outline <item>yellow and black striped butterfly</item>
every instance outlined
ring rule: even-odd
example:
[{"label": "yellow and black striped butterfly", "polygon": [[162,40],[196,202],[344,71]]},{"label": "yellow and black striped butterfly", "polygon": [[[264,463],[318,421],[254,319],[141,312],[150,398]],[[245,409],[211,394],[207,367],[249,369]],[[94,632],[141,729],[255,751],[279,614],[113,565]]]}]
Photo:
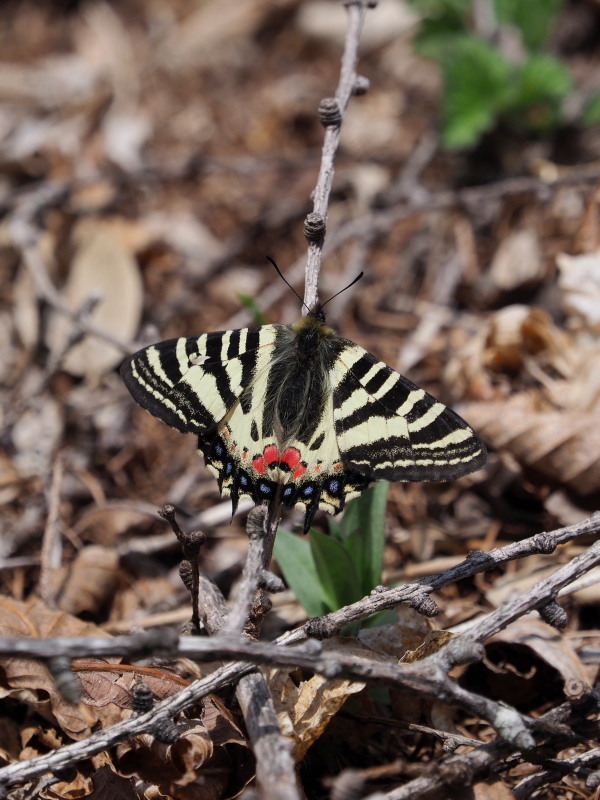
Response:
[{"label": "yellow and black striped butterfly", "polygon": [[326,325],[321,305],[292,325],[274,324],[173,339],[142,349],[124,361],[120,372],[135,401],[175,429],[196,434],[207,466],[216,477],[222,494],[231,496],[234,512],[240,496],[249,496],[257,505],[279,499],[286,509],[300,504],[305,510],[304,530],[308,530],[318,508],[336,515],[349,499],[360,494],[372,481],[446,481],[479,469],[486,461],[486,447],[460,416],[353,342],[338,336]]}]

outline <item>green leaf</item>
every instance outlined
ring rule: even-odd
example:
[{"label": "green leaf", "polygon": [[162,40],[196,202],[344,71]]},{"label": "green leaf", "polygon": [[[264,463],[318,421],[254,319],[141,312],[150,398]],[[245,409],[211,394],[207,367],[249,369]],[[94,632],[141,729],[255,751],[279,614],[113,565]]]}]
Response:
[{"label": "green leaf", "polygon": [[585,125],[592,126],[600,124],[600,92],[598,92],[589,99],[584,108],[582,114],[582,120]]},{"label": "green leaf", "polygon": [[516,81],[516,95],[514,101],[514,110],[521,112],[517,121],[521,127],[525,126],[531,129],[540,130],[552,128],[560,122],[561,102],[568,94],[571,89],[572,83],[569,71],[563,64],[551,56],[544,54],[539,54],[531,57],[521,68]]},{"label": "green leaf", "polygon": [[470,11],[472,0],[409,0],[410,4],[416,9],[419,14],[428,17],[444,17],[448,16],[461,18],[467,15]]},{"label": "green leaf", "polygon": [[327,519],[329,534],[331,537],[342,544],[344,544],[347,537],[345,533],[344,527],[340,524],[333,518],[328,516]]},{"label": "green leaf", "polygon": [[510,103],[513,94],[512,85],[512,68],[499,51],[475,36],[463,35],[452,37],[452,47],[445,46],[437,55],[445,80],[445,89],[442,100],[443,140],[446,147],[455,148],[472,146],[486,130],[492,127],[497,117]]},{"label": "green leaf", "polygon": [[280,527],[275,538],[274,554],[286,582],[294,593],[298,601],[310,617],[320,616],[333,610],[325,597],[322,587],[321,579],[318,573],[309,540]]},{"label": "green leaf", "polygon": [[258,305],[253,297],[244,293],[239,293],[238,296],[240,303],[252,314],[255,325],[264,325],[268,323],[268,321],[265,315]]},{"label": "green leaf", "polygon": [[540,49],[546,42],[550,34],[552,27],[563,4],[563,0],[495,0],[496,19],[502,25],[510,25],[520,29],[524,45],[530,50]]},{"label": "green leaf", "polygon": [[310,546],[316,568],[321,584],[321,589],[331,610],[336,610],[361,598],[362,595],[356,570],[349,553],[342,544],[317,530],[313,529],[310,532]]},{"label": "green leaf", "polygon": [[566,96],[571,89],[572,83],[570,74],[566,66],[552,56],[545,54],[539,54],[531,57],[521,68],[518,83],[516,101],[520,104],[526,106],[552,99],[560,100]]},{"label": "green leaf", "polygon": [[385,542],[385,525],[387,498],[389,483],[385,481],[380,481],[371,486],[360,496],[349,503],[343,518],[343,527],[347,537],[346,546],[356,570],[359,580],[361,596],[365,596],[375,587],[381,584],[384,546]]},{"label": "green leaf", "polygon": [[417,51],[426,57],[435,58],[434,54],[442,46],[445,39],[455,34],[461,34],[466,32],[466,25],[472,0],[411,0],[411,4],[422,18],[413,41]]}]

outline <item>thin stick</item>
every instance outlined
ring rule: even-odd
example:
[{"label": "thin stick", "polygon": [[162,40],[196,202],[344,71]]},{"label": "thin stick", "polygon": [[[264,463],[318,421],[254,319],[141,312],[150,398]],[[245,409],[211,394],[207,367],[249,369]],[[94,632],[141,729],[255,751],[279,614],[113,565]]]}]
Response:
[{"label": "thin stick", "polygon": [[48,502],[48,512],[46,524],[44,530],[42,545],[40,574],[38,584],[38,592],[49,608],[55,607],[55,593],[52,578],[56,570],[60,565],[62,556],[61,535],[59,523],[60,519],[60,490],[63,474],[63,465],[62,454],[58,453],[54,462],[51,483],[47,490]]},{"label": "thin stick", "polygon": [[339,82],[334,98],[327,98],[321,102],[319,113],[321,121],[326,127],[318,179],[313,195],[313,212],[305,220],[305,234],[309,242],[305,276],[305,293],[304,300],[305,308],[313,308],[318,302],[318,284],[326,226],[328,205],[334,174],[334,162],[340,139],[343,116],[350,98],[357,84],[356,66],[358,59],[358,48],[367,5],[367,2],[347,2],[348,24],[346,35]]},{"label": "thin stick", "polygon": [[[544,718],[536,720],[529,719],[506,707],[460,688],[448,677],[448,671],[458,659],[475,656],[464,651],[470,637],[459,637],[450,641],[448,646],[421,661],[399,665],[395,659],[380,662],[332,651],[323,656],[317,648],[293,648],[281,647],[283,636],[278,640],[279,646],[254,642],[246,637],[234,642],[228,637],[222,637],[218,644],[220,653],[243,654],[270,663],[292,663],[327,674],[344,674],[365,679],[385,680],[402,685],[419,694],[457,704],[491,721],[512,744],[500,743],[501,755],[512,749],[530,745],[528,727],[544,731]],[[195,682],[177,695],[157,705],[153,711],[94,734],[85,741],[66,746],[59,751],[25,762],[16,763],[0,769],[0,784],[8,785],[29,780],[49,770],[58,770],[107,748],[126,738],[151,729],[157,715],[172,715],[197,702],[208,693],[236,681],[255,668],[251,661],[234,661],[203,679]],[[584,569],[590,569],[600,561],[600,542],[596,544],[527,593],[531,607],[536,607],[552,598],[568,579],[573,579]],[[476,639],[514,620],[515,609],[510,602],[494,613],[494,624],[479,627]],[[40,656],[39,648],[52,647],[52,640],[19,640],[8,643],[8,651],[24,655],[26,648]],[[179,651],[198,655],[208,645],[214,648],[216,639],[205,644],[197,637],[185,637],[190,646],[178,647]],[[137,634],[137,645],[141,651],[148,637]],[[481,757],[472,758],[474,772],[482,764]],[[415,796],[398,791],[389,796],[399,798]],[[86,647],[84,639],[75,641],[80,653]],[[60,652],[67,654],[66,640],[60,642]],[[551,723],[556,715],[554,710],[546,716]],[[522,609],[528,608],[527,601],[519,598]],[[458,638],[466,640],[464,645],[454,645]],[[565,725],[556,732],[562,736]],[[431,781],[425,781],[424,786],[431,786]],[[600,515],[596,515],[596,523],[600,523]]]}]

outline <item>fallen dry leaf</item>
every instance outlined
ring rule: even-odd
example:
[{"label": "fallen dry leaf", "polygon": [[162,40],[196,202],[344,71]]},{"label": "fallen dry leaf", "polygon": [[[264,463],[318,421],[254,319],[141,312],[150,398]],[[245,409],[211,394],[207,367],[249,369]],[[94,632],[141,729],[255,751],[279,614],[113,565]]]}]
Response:
[{"label": "fallen dry leaf", "polygon": [[582,662],[565,637],[532,613],[518,620],[487,641],[485,645],[486,656],[482,662],[469,665],[461,674],[460,683],[466,688],[510,705],[524,712],[547,710],[565,701],[565,697],[579,696],[589,689],[595,679],[597,664],[591,669]]},{"label": "fallen dry leaf", "polygon": [[[302,759],[311,745],[321,736],[328,724],[351,695],[362,691],[365,686],[364,682],[347,679],[329,679],[317,674],[297,685],[290,677],[292,670],[264,668],[264,672],[272,695],[277,715],[282,731],[294,743],[294,757],[297,762]],[[374,656],[373,652],[353,639],[345,638],[335,638],[323,642],[323,647],[329,650],[341,649],[346,656],[353,653],[363,657],[367,654]]]},{"label": "fallen dry leaf", "polygon": [[[246,738],[239,729],[231,713],[218,698],[209,694],[202,703],[202,721],[192,720],[180,723],[181,737],[175,744],[168,745],[157,741],[151,736],[145,734],[118,745],[116,764],[120,774],[137,777],[141,781],[158,786],[162,794],[175,800],[226,800],[237,795],[254,774],[254,760]],[[144,682],[151,683],[145,675]]]},{"label": "fallen dry leaf", "polygon": [[401,658],[401,663],[413,663],[423,659],[437,652],[445,646],[450,639],[455,635],[448,631],[433,630],[428,633],[423,643],[414,650],[408,652]]},{"label": "fallen dry leaf", "polygon": [[70,614],[77,615],[84,613],[97,614],[114,594],[118,584],[119,568],[119,557],[117,551],[113,548],[107,548],[96,545],[91,545],[81,549],[70,567],[68,576],[59,599],[59,605],[62,610]]},{"label": "fallen dry leaf", "polygon": [[172,746],[157,741],[149,735],[138,736],[118,746],[117,751],[116,765],[120,774],[137,778],[145,783],[155,784],[165,796],[181,800],[200,800],[204,796],[199,793],[201,783],[204,788],[206,800],[220,800],[224,788],[228,783],[227,758],[223,748],[218,748],[215,763],[208,767],[214,754],[214,749],[209,736],[202,724],[197,725],[182,733],[179,741]]},{"label": "fallen dry leaf", "polygon": [[549,368],[563,375],[568,375],[573,371],[565,354],[569,352],[570,343],[567,335],[556,326],[547,312],[539,308],[513,304],[496,312],[488,319],[482,362],[484,369],[515,371],[528,366],[528,359],[535,359],[541,368]]},{"label": "fallen dry leaf", "polygon": [[553,321],[549,313],[543,309],[520,304],[512,304],[490,314],[479,327],[476,333],[455,350],[448,362],[444,372],[444,382],[450,388],[455,398],[476,397],[491,401],[496,398],[504,398],[511,389],[509,379],[516,374],[528,384],[542,380],[544,385],[551,386],[563,377],[571,378],[579,367],[580,351],[573,345],[572,336],[559,328]]},{"label": "fallen dry leaf", "polygon": [[529,649],[542,660],[559,673],[564,684],[570,681],[580,681],[586,684],[593,682],[597,669],[591,671],[585,667],[568,640],[558,631],[540,619],[534,614],[529,614],[512,623],[505,629],[489,639],[487,643],[506,643],[512,645],[519,645]]},{"label": "fallen dry leaf", "polygon": [[452,796],[451,800],[514,800],[514,795],[510,788],[499,778],[491,778],[485,781],[478,781],[471,787],[465,787]]},{"label": "fallen dry leaf", "polygon": [[541,256],[541,250],[538,235],[533,227],[526,227],[512,232],[502,239],[493,257],[489,272],[487,277],[496,290],[507,292],[529,283],[539,282],[545,275],[545,266]]},{"label": "fallen dry leaf", "polygon": [[558,283],[562,294],[563,304],[569,316],[571,326],[597,332],[600,332],[600,251],[573,256],[563,253],[558,255],[557,260],[559,271],[559,279]]},{"label": "fallen dry leaf", "polygon": [[[1,659],[4,676],[0,692],[3,696],[17,697],[22,703],[33,708],[52,722],[56,722],[67,735],[74,739],[82,739],[90,734],[92,726],[98,722],[100,714],[82,704],[75,705],[67,702],[57,690],[54,679],[47,667],[38,660],[13,657]],[[0,597],[0,636],[11,637],[31,637],[41,639],[59,636],[107,636],[107,634],[92,623],[85,622],[61,611],[54,611],[47,608],[41,599],[35,597],[26,602],[20,602],[7,597]]]},{"label": "fallen dry leaf", "polygon": [[119,775],[109,766],[105,765],[100,767],[93,775],[93,791],[88,796],[88,800],[139,800],[139,795],[134,789],[132,778],[125,778]]},{"label": "fallen dry leaf", "polygon": [[43,800],[78,800],[78,798],[86,798],[91,794],[93,787],[93,781],[91,777],[84,775],[81,771],[76,771],[74,776],[69,780],[60,780],[50,786],[45,788],[39,793],[39,797]]},{"label": "fallen dry leaf", "polygon": [[522,465],[535,471],[545,478],[565,484],[582,496],[597,491],[600,487],[600,413],[590,413],[537,411],[530,395],[517,395],[506,402],[472,403],[461,408],[463,415],[487,444],[495,449],[509,453]]},{"label": "fallen dry leaf", "polygon": [[359,633],[359,640],[372,650],[380,654],[392,656],[400,660],[410,651],[414,651],[421,646],[431,632],[431,623],[426,617],[407,606],[401,606],[396,609],[396,618],[391,624],[362,629]]},{"label": "fallen dry leaf", "polygon": [[[68,279],[63,291],[67,303],[73,311],[79,310],[84,303],[95,297],[101,298],[89,318],[98,326],[124,342],[132,340],[137,331],[142,310],[143,290],[138,264],[132,253],[122,229],[106,221],[86,220],[76,228],[73,237],[77,247],[72,263]],[[84,376],[91,380],[96,380],[104,373],[115,367],[123,359],[123,353],[112,345],[96,337],[87,337],[70,348],[61,364],[65,370],[77,376]],[[56,312],[49,322],[47,340],[53,358],[58,358],[63,352],[73,332],[72,320]]]},{"label": "fallen dry leaf", "polygon": [[188,685],[189,681],[161,667],[126,665],[92,661],[76,660],[73,664],[73,671],[78,675],[82,688],[82,700],[88,705],[100,708],[112,703],[124,709],[130,709],[133,686],[141,679],[149,687],[155,700],[160,701],[175,694]]}]

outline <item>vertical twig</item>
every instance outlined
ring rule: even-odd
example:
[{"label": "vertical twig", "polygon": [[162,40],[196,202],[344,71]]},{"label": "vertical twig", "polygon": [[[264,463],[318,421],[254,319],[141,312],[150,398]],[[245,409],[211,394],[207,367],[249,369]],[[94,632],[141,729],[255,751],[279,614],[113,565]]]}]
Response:
[{"label": "vertical twig", "polygon": [[249,513],[247,520],[246,529],[248,537],[248,549],[241,580],[230,612],[224,627],[224,632],[231,634],[241,634],[247,622],[258,590],[261,584],[264,567],[263,556],[265,538],[267,511],[265,506],[258,506]]},{"label": "vertical twig", "polygon": [[63,474],[63,465],[62,454],[58,453],[55,459],[50,485],[47,490],[48,500],[48,514],[43,536],[40,573],[38,584],[38,593],[50,609],[55,606],[55,589],[52,578],[54,572],[60,565],[62,555],[61,536],[59,523],[60,515],[60,490]]},{"label": "vertical twig", "polygon": [[184,532],[180,527],[176,519],[174,506],[167,504],[157,512],[160,516],[168,522],[181,545],[185,560],[180,566],[180,575],[184,583],[190,592],[192,600],[192,629],[196,631],[200,630],[201,615],[199,605],[199,587],[200,583],[199,568],[199,552],[206,539],[205,534],[201,531]]},{"label": "vertical twig", "polygon": [[[242,580],[230,615],[228,615],[226,603],[218,587],[198,572],[198,545],[204,538],[199,532],[185,533],[177,523],[174,506],[165,505],[158,513],[168,522],[181,544],[187,559],[184,570],[180,572],[183,581],[192,594],[195,626],[201,621],[206,632],[211,636],[223,630],[235,635],[241,633],[247,621],[257,590],[265,581],[265,561],[269,564],[272,544],[280,515],[280,507],[275,497],[274,512],[265,513],[265,506],[254,509],[248,519],[249,549]],[[236,696],[242,712],[256,759],[256,779],[261,800],[300,800],[291,744],[281,731],[270,691],[262,674],[258,672],[240,677],[236,689]],[[265,549],[269,531],[272,531],[270,552]]]},{"label": "vertical twig", "polygon": [[326,129],[317,184],[313,193],[313,210],[306,218],[304,226],[305,235],[308,241],[308,252],[305,276],[305,305],[310,309],[316,304],[318,297],[318,281],[323,247],[326,230],[327,210],[334,174],[334,161],[340,139],[343,116],[352,93],[364,93],[368,87],[367,81],[356,75],[360,37],[367,7],[375,7],[375,2],[364,0],[344,0],[348,15],[348,25],[345,40],[339,83],[334,98],[323,98],[319,106],[319,119]]}]

